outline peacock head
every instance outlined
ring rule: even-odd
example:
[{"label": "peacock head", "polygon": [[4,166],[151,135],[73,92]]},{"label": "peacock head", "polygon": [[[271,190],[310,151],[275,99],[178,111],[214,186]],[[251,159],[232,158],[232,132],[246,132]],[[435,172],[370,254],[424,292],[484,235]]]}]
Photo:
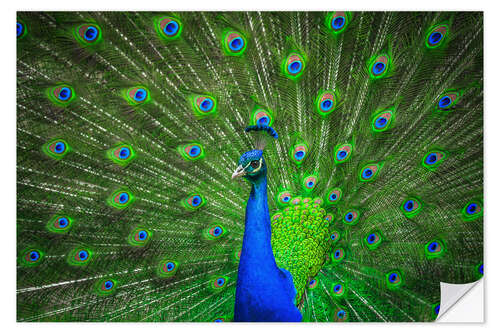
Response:
[{"label": "peacock head", "polygon": [[243,177],[253,183],[254,183],[266,176],[267,168],[263,156],[263,150],[252,150],[247,152],[246,152],[240,157],[237,169],[236,169],[232,175],[232,179]]},{"label": "peacock head", "polygon": [[240,157],[237,169],[235,171],[232,175],[232,179],[243,177],[252,183],[255,184],[266,177],[267,169],[263,156],[263,152],[266,142],[265,138],[272,138],[277,139],[279,134],[271,127],[267,125],[262,125],[252,125],[245,128],[245,132],[253,132],[257,133],[256,142],[256,149],[246,152]]}]

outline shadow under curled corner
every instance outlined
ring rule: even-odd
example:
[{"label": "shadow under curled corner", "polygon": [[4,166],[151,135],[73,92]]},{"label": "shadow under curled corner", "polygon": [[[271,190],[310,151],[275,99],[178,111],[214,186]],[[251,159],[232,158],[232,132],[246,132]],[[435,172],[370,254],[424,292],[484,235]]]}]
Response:
[{"label": "shadow under curled corner", "polygon": [[441,282],[441,293],[440,312],[435,322],[444,323],[456,323],[461,322],[476,323],[480,323],[484,322],[484,278],[479,279],[481,280],[466,284],[452,284]]}]

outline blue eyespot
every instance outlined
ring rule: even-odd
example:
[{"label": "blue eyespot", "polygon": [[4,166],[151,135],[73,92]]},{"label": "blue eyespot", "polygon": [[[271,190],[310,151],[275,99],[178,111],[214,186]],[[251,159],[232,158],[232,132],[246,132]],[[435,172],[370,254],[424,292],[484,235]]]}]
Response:
[{"label": "blue eyespot", "polygon": [[125,193],[121,193],[119,197],[119,202],[122,204],[126,203],[129,199],[129,195],[128,194],[124,192]]},{"label": "blue eyespot", "polygon": [[439,101],[439,107],[443,109],[444,108],[449,107],[452,102],[451,98],[450,97],[445,95]]},{"label": "blue eyespot", "polygon": [[88,257],[88,252],[84,250],[80,250],[82,251],[79,251],[78,256],[80,259],[81,260],[83,261],[87,259]]},{"label": "blue eyespot", "polygon": [[139,239],[141,240],[145,240],[147,237],[147,233],[144,231],[140,231],[139,234]]},{"label": "blue eyespot", "polygon": [[482,275],[484,275],[484,270],[483,265],[485,264],[481,264],[478,268],[478,272]]},{"label": "blue eyespot", "polygon": [[193,196],[192,200],[192,204],[194,207],[198,207],[196,206],[200,205],[201,201],[201,197],[199,195],[195,195],[196,196]]},{"label": "blue eyespot", "polygon": [[387,65],[382,62],[376,62],[373,66],[373,73],[376,75],[378,75],[385,71],[386,66]]},{"label": "blue eyespot", "polygon": [[428,155],[426,159],[426,164],[433,164],[437,161],[437,157],[436,153],[432,153]]},{"label": "blue eyespot", "polygon": [[434,252],[439,248],[439,244],[436,242],[432,242],[428,245],[428,249],[430,253]]},{"label": "blue eyespot", "polygon": [[65,151],[65,144],[62,142],[57,142],[54,149],[56,153],[60,154],[61,153]]},{"label": "blue eyespot", "polygon": [[166,265],[167,271],[171,271],[175,268],[175,264],[171,262],[168,262]]},{"label": "blue eyespot", "polygon": [[192,156],[197,156],[200,152],[200,148],[197,146],[192,146],[192,147],[189,151],[189,155]]},{"label": "blue eyespot", "polygon": [[21,36],[23,33],[24,28],[22,24],[19,22],[17,22],[16,33],[17,37]]},{"label": "blue eyespot", "polygon": [[477,211],[478,205],[476,203],[472,203],[468,205],[466,210],[467,214],[473,214]]},{"label": "blue eyespot", "polygon": [[389,276],[389,281],[392,283],[396,282],[398,278],[398,277],[397,273],[391,273]]},{"label": "blue eyespot", "polygon": [[258,123],[260,125],[264,126],[268,126],[270,121],[270,118],[267,116],[263,116],[259,118]]},{"label": "blue eyespot", "polygon": [[367,165],[361,169],[360,176],[360,180],[363,181],[371,181],[375,179],[375,177],[378,173],[381,166],[377,164],[369,164]]},{"label": "blue eyespot", "polygon": [[144,101],[147,95],[147,93],[145,89],[140,88],[135,92],[134,97],[135,101],[139,102]]},{"label": "blue eyespot", "polygon": [[440,42],[443,37],[443,34],[439,32],[434,32],[429,36],[429,40],[428,40],[430,45],[434,45]]},{"label": "blue eyespot", "polygon": [[337,260],[341,255],[341,251],[337,249],[334,253],[334,256]]},{"label": "blue eyespot", "polygon": [[105,282],[104,287],[107,290],[109,290],[113,287],[114,283],[113,282],[108,280],[108,281]]},{"label": "blue eyespot", "polygon": [[95,27],[91,26],[89,26],[86,30],[84,34],[84,36],[85,40],[89,41],[93,41],[97,37],[98,33],[98,31]]},{"label": "blue eyespot", "polygon": [[383,117],[379,117],[379,119],[378,117],[375,123],[375,127],[377,128],[381,128],[385,127],[385,126],[387,123],[387,119]]},{"label": "blue eyespot", "polygon": [[324,111],[329,111],[333,106],[333,101],[330,99],[326,99],[319,105],[321,105],[321,109]]},{"label": "blue eyespot", "polygon": [[334,286],[334,291],[338,293],[342,288],[342,285],[340,284],[338,284]]},{"label": "blue eyespot", "polygon": [[295,74],[301,71],[302,67],[302,63],[299,61],[292,61],[288,66],[288,70],[291,74]]},{"label": "blue eyespot", "polygon": [[69,88],[65,87],[63,87],[60,91],[58,96],[60,100],[64,101],[68,100],[71,96],[71,90]]},{"label": "blue eyespot", "polygon": [[222,231],[221,227],[215,227],[213,231],[214,235],[217,236],[222,232]]},{"label": "blue eyespot", "polygon": [[344,310],[341,310],[337,312],[337,317],[342,319],[345,315],[346,314]]},{"label": "blue eyespot", "polygon": [[413,200],[409,200],[405,203],[404,208],[405,210],[409,212],[411,212],[413,210],[414,206],[414,202]]},{"label": "blue eyespot", "polygon": [[200,107],[200,109],[203,111],[209,111],[213,106],[213,101],[210,99],[206,98],[201,102]]},{"label": "blue eyespot", "polygon": [[238,51],[242,49],[244,45],[244,41],[243,40],[241,37],[235,37],[229,44],[229,46],[232,51]]},{"label": "blue eyespot", "polygon": [[370,234],[367,238],[367,240],[368,244],[372,244],[374,243],[376,239],[376,235],[374,234]]},{"label": "blue eyespot", "polygon": [[352,221],[353,217],[353,214],[351,213],[347,213],[345,216],[345,220],[349,222]]},{"label": "blue eyespot", "polygon": [[163,30],[166,35],[171,36],[175,35],[178,31],[179,30],[179,26],[178,23],[172,20],[170,22],[166,24]]},{"label": "blue eyespot", "polygon": [[120,159],[127,159],[130,155],[130,149],[126,147],[124,147],[120,149],[119,154]]},{"label": "blue eyespot", "polygon": [[295,157],[298,161],[299,160],[303,159],[305,155],[304,151],[298,151],[295,153]]},{"label": "blue eyespot", "polygon": [[36,261],[40,258],[40,254],[36,251],[31,251],[29,255],[30,260],[32,261]]},{"label": "blue eyespot", "polygon": [[331,201],[335,201],[337,198],[338,197],[336,193],[332,193],[329,198],[330,198]]},{"label": "blue eyespot", "polygon": [[345,21],[344,17],[340,16],[336,18],[332,21],[332,27],[334,30],[338,30],[342,28],[344,26],[345,22]]},{"label": "blue eyespot", "polygon": [[218,278],[220,279],[217,279],[217,285],[220,286],[224,285],[225,281],[226,280],[222,278]]},{"label": "blue eyespot", "polygon": [[373,175],[373,171],[370,169],[368,168],[364,170],[363,173],[363,177],[365,178],[369,178]]},{"label": "blue eyespot", "polygon": [[438,315],[440,310],[440,305],[439,304],[435,306],[434,311],[436,315]]},{"label": "blue eyespot", "polygon": [[340,150],[337,154],[337,158],[338,160],[342,160],[346,158],[348,154],[347,153],[346,151],[342,150]]},{"label": "blue eyespot", "polygon": [[65,228],[69,223],[68,219],[64,217],[60,218],[58,220],[59,225],[61,228]]}]

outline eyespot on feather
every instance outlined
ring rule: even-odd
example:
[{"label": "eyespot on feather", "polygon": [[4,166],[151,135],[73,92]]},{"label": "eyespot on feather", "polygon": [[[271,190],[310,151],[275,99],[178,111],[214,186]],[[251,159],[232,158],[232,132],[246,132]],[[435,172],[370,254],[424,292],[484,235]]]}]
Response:
[{"label": "eyespot on feather", "polygon": [[61,107],[65,107],[69,105],[76,97],[75,91],[74,91],[73,87],[68,84],[64,83],[63,84],[59,84],[47,90],[46,91],[47,96],[51,102],[57,106]]},{"label": "eyespot on feather", "polygon": [[347,27],[350,22],[351,18],[351,12],[338,11],[337,12],[333,12],[328,14],[325,19],[325,24],[327,28],[333,35],[337,35],[343,32]]},{"label": "eyespot on feather", "polygon": [[359,180],[363,182],[370,182],[376,179],[380,171],[380,164],[374,163],[370,163],[365,165],[360,169],[359,178]]},{"label": "eyespot on feather", "polygon": [[202,207],[206,202],[204,196],[198,193],[193,193],[189,195],[188,196],[188,197],[182,201],[182,204],[186,210],[196,210]]},{"label": "eyespot on feather", "polygon": [[77,247],[72,250],[68,255],[67,260],[70,265],[75,266],[86,266],[91,260],[93,256],[93,252],[89,249],[85,247]]},{"label": "eyespot on feather", "polygon": [[74,36],[77,41],[83,46],[87,46],[94,45],[100,42],[102,38],[102,31],[99,25],[92,23],[86,23],[75,27],[74,32]]},{"label": "eyespot on feather", "polygon": [[53,139],[42,146],[42,151],[48,156],[57,160],[59,160],[63,158],[70,150],[70,148],[68,144],[65,140],[61,139]]},{"label": "eyespot on feather", "polygon": [[166,16],[155,19],[155,23],[154,23],[156,31],[160,38],[166,41],[170,41],[180,38],[183,28],[183,24],[181,20],[177,18]]},{"label": "eyespot on feather", "polygon": [[296,80],[302,76],[306,67],[306,63],[303,57],[299,53],[293,52],[288,55],[288,57],[282,62],[282,71],[285,76],[292,80]]},{"label": "eyespot on feather", "polygon": [[391,65],[391,61],[390,57],[386,54],[380,54],[380,55],[373,57],[368,66],[369,70],[370,77],[373,79],[379,79],[385,77],[388,73]]},{"label": "eyespot on feather", "polygon": [[241,56],[245,51],[247,47],[247,40],[244,35],[239,32],[232,30],[225,30],[222,37],[222,44],[224,53],[229,56]]},{"label": "eyespot on feather", "polygon": [[437,48],[444,44],[446,39],[448,35],[449,28],[448,25],[444,24],[439,24],[430,28],[427,33],[426,36],[425,44],[427,48],[432,49]]},{"label": "eyespot on feather", "polygon": [[125,166],[129,164],[136,156],[136,154],[132,147],[128,144],[124,143],[120,144],[119,144],[112,148],[108,150],[106,154],[109,159],[115,163],[121,166]]},{"label": "eyespot on feather", "polygon": [[205,151],[203,146],[198,142],[192,142],[190,143],[177,146],[177,150],[184,159],[188,161],[194,161],[205,158]]},{"label": "eyespot on feather", "polygon": [[128,243],[132,246],[139,247],[143,247],[149,243],[152,237],[152,231],[149,230],[143,227],[137,227],[129,234],[128,239]]}]

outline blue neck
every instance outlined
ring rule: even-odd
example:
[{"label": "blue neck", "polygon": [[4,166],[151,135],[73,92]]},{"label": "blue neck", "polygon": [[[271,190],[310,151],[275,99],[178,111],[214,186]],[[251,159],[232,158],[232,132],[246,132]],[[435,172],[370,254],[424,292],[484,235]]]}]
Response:
[{"label": "blue neck", "polygon": [[244,237],[238,270],[238,275],[236,291],[234,321],[300,321],[303,317],[294,305],[295,291],[292,277],[288,271],[278,268],[274,256],[271,244],[271,230],[267,194],[267,180],[265,173],[258,178],[252,181],[252,187],[246,209]]},{"label": "blue neck", "polygon": [[[252,269],[256,269],[265,271],[278,269],[275,260],[271,244],[271,232],[269,212],[267,197],[267,178],[264,176],[258,179],[253,183],[246,208],[245,223],[245,231],[243,241],[242,256],[245,251],[245,257],[240,258],[245,260],[244,264],[253,265]],[[253,264],[259,262],[254,266]]]}]

